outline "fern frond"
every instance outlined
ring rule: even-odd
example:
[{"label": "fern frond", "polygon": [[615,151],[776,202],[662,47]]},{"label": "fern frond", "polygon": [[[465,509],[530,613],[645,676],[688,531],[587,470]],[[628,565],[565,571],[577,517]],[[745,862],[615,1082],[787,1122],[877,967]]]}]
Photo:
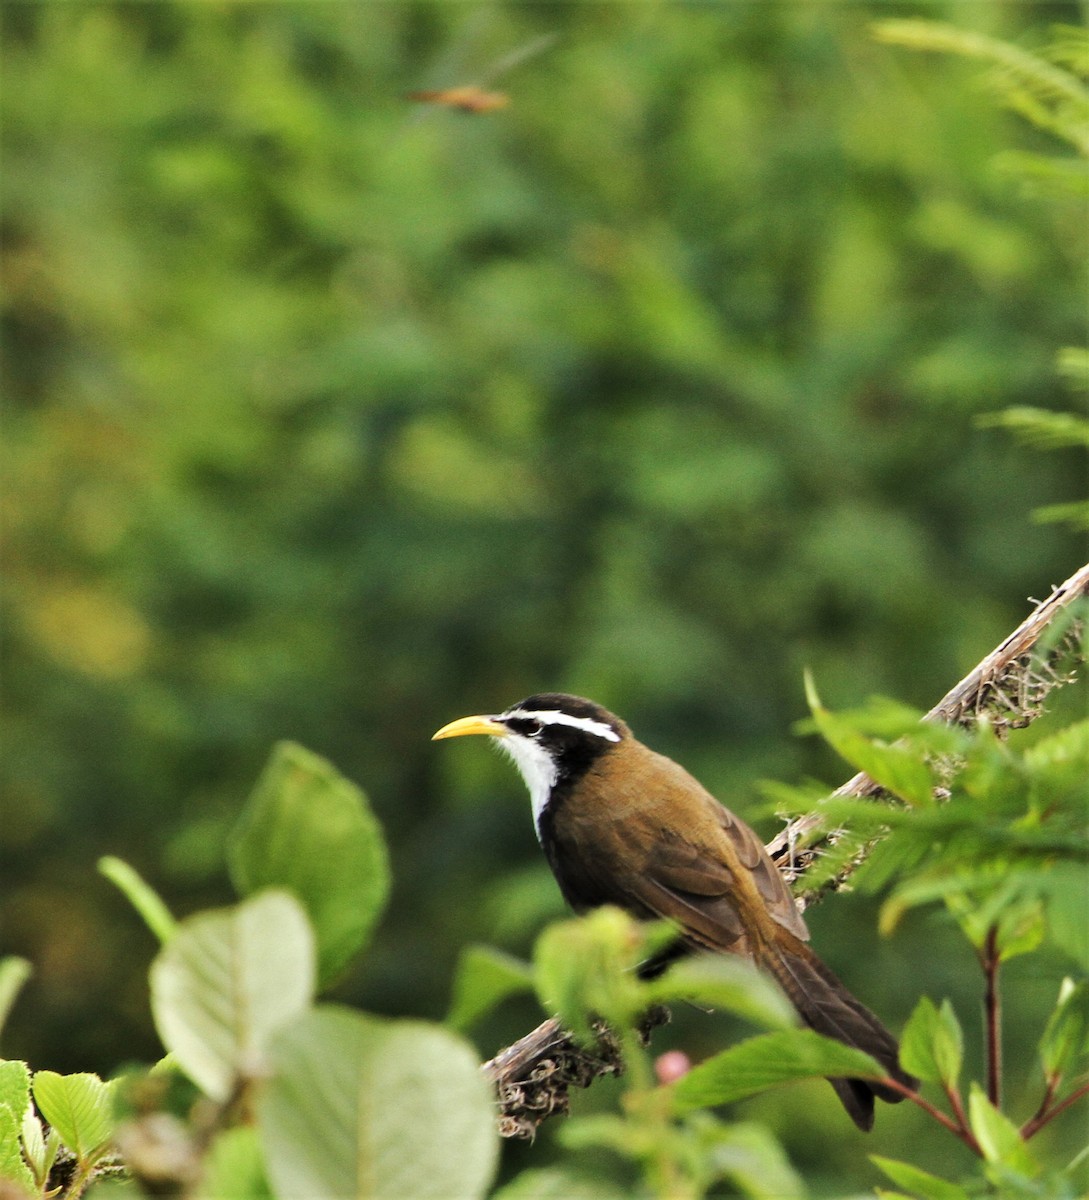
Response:
[{"label": "fern frond", "polygon": [[1033,520],[1040,524],[1063,523],[1078,531],[1089,531],[1089,501],[1074,501],[1043,506],[1033,509],[1032,516]]},{"label": "fern frond", "polygon": [[1081,27],[1059,24],[1052,27],[1054,40],[1047,46],[1044,52],[1049,60],[1066,68],[1078,75],[1089,79],[1089,30]]},{"label": "fern frond", "polygon": [[914,49],[944,52],[989,63],[995,69],[987,82],[1006,104],[1032,123],[1062,138],[1084,155],[1089,156],[1089,90],[1076,73],[1061,63],[1082,65],[1089,54],[1076,30],[1065,30],[1063,39],[1039,55],[1010,43],[943,23],[918,19],[896,19],[876,22],[871,28],[877,40]]},{"label": "fern frond", "polygon": [[1024,443],[1044,448],[1059,448],[1073,446],[1084,446],[1089,448],[1089,419],[1073,413],[1057,412],[1025,406],[1015,406],[1000,412],[980,415],[977,423],[982,427],[1000,427],[1010,430]]},{"label": "fern frond", "polygon": [[1060,350],[1057,359],[1057,370],[1071,388],[1080,391],[1089,392],[1089,349],[1082,347],[1067,347]]}]

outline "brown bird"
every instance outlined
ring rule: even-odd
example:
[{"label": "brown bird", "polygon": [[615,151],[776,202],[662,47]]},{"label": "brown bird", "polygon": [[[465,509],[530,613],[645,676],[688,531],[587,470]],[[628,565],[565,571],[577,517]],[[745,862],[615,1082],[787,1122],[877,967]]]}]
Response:
[{"label": "brown bird", "polygon": [[[680,927],[679,941],[642,969],[645,975],[659,972],[680,955],[702,950],[739,954],[775,977],[807,1027],[870,1054],[900,1084],[915,1089],[918,1081],[900,1069],[896,1039],[844,986],[807,945],[809,933],[786,884],[755,832],[716,800],[681,766],[640,743],[621,719],[589,700],[563,693],[534,694],[497,715],[467,717],[448,723],[433,739],[485,733],[510,754],[529,788],[538,838],[565,899],[577,912],[612,903],[641,919],[670,919]],[[903,1095],[879,1082],[857,1079],[831,1079],[832,1084],[851,1118],[863,1131],[873,1127],[875,1096],[895,1104]]]}]

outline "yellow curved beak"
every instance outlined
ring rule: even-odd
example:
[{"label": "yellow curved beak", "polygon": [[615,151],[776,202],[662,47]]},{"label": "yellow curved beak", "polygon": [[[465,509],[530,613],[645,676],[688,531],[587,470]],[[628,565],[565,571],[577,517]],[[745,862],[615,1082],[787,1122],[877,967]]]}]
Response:
[{"label": "yellow curved beak", "polygon": [[471,735],[489,735],[495,737],[506,737],[510,731],[504,725],[492,717],[479,715],[460,718],[445,725],[433,735],[432,740],[439,740],[447,738]]}]

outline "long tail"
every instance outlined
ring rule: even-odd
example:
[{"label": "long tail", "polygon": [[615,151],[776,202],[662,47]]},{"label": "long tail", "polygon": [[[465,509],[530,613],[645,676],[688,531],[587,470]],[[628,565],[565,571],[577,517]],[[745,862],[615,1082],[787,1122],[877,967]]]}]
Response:
[{"label": "long tail", "polygon": [[[784,931],[777,931],[776,944],[765,948],[761,961],[785,991],[805,1024],[816,1032],[868,1053],[900,1084],[915,1089],[919,1081],[903,1071],[899,1063],[897,1042],[876,1016],[858,1001],[807,945]],[[838,1078],[829,1080],[848,1113],[860,1129],[869,1130],[874,1124],[874,1096],[892,1104],[904,1099],[901,1093],[869,1080]]]}]

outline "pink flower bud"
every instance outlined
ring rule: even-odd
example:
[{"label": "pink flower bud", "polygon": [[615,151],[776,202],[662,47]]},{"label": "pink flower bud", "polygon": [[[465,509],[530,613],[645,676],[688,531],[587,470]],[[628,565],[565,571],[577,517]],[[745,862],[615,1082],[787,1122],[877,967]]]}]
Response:
[{"label": "pink flower bud", "polygon": [[690,1058],[681,1050],[671,1050],[660,1055],[655,1061],[655,1071],[659,1084],[667,1085],[675,1082],[684,1076],[691,1068]]}]

